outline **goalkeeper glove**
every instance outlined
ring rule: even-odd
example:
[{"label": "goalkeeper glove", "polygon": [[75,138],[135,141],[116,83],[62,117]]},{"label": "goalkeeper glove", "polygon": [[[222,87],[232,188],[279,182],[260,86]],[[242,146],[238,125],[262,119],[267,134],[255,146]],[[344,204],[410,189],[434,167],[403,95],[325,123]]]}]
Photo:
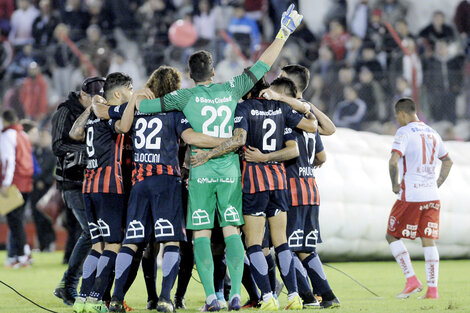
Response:
[{"label": "goalkeeper glove", "polygon": [[295,10],[294,9],[294,4],[291,4],[287,10],[282,14],[281,24],[281,28],[278,33],[276,37],[283,40],[287,40],[287,39],[295,30],[300,24],[303,18],[303,15],[301,15]]}]

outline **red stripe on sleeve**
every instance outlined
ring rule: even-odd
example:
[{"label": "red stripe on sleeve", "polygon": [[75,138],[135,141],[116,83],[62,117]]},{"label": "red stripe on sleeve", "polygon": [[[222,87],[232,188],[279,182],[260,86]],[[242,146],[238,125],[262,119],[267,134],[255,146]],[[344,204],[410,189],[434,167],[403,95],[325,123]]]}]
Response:
[{"label": "red stripe on sleeve", "polygon": [[298,206],[298,202],[297,191],[296,183],[294,178],[290,178],[290,186],[292,201],[292,206]]},{"label": "red stripe on sleeve", "polygon": [[253,169],[251,165],[249,168],[250,185],[250,193],[255,193],[255,189],[253,173],[252,169]]},{"label": "red stripe on sleeve", "polygon": [[314,204],[315,199],[315,192],[314,188],[313,179],[314,178],[311,177],[307,178],[307,180],[308,185],[310,194],[310,200],[309,204],[312,205]]},{"label": "red stripe on sleeve", "polygon": [[109,191],[110,178],[111,172],[111,167],[109,166],[107,166],[105,170],[105,174],[103,184],[103,191],[104,193],[108,193]]},{"label": "red stripe on sleeve", "polygon": [[308,205],[308,197],[307,190],[304,178],[300,178],[299,181],[301,189],[302,195],[302,200],[303,204],[301,205]]},{"label": "red stripe on sleeve", "polygon": [[96,175],[94,179],[93,189],[93,193],[98,193],[99,191],[100,173],[101,175],[102,168],[100,168],[102,167],[98,168]]},{"label": "red stripe on sleeve", "polygon": [[258,165],[255,165],[256,174],[258,182],[259,191],[261,192],[266,191],[266,189],[264,181],[263,174]]},{"label": "red stripe on sleeve", "polygon": [[392,149],[392,152],[397,152],[400,156],[401,158],[403,156],[402,152],[396,149]]},{"label": "red stripe on sleeve", "polygon": [[[269,190],[275,190],[274,181],[270,166],[269,165],[265,165],[264,167],[268,182],[269,188]],[[274,166],[276,166],[275,164]]]},{"label": "red stripe on sleeve", "polygon": [[279,183],[279,188],[282,190],[286,188],[284,185],[284,179],[285,175],[282,175],[281,171],[280,171],[278,166],[273,166],[275,172]]}]

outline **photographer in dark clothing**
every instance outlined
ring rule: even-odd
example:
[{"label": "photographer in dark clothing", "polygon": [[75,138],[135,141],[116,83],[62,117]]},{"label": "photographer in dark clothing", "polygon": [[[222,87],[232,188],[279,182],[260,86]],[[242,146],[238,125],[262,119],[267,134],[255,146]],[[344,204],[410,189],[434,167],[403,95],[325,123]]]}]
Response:
[{"label": "photographer in dark clothing", "polygon": [[85,80],[82,85],[81,91],[75,92],[71,92],[68,97],[63,103],[59,105],[57,110],[52,117],[52,148],[57,160],[56,176],[57,188],[61,191],[67,210],[71,210],[80,224],[82,231],[80,237],[76,243],[69,260],[69,265],[61,281],[53,294],[62,299],[65,304],[70,305],[74,303],[77,294],[76,290],[82,270],[82,265],[84,260],[88,254],[91,247],[91,241],[84,206],[82,191],[82,186],[86,164],[86,144],[73,140],[69,137],[69,133],[75,121],[86,108],[90,106],[94,95],[102,95],[105,79],[101,77],[90,77]]}]

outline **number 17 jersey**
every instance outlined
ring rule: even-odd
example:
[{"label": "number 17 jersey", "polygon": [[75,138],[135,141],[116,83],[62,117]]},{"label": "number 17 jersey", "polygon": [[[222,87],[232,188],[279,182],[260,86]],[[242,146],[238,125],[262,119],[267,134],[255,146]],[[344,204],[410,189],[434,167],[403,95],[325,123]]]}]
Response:
[{"label": "number 17 jersey", "polygon": [[442,159],[446,157],[448,153],[438,133],[433,129],[424,123],[420,122],[412,122],[398,129],[391,150],[396,152],[402,157],[399,161],[399,166],[401,174],[401,189],[398,195],[398,199],[402,201],[413,202],[423,202],[439,200],[435,171],[437,163],[437,158]]}]

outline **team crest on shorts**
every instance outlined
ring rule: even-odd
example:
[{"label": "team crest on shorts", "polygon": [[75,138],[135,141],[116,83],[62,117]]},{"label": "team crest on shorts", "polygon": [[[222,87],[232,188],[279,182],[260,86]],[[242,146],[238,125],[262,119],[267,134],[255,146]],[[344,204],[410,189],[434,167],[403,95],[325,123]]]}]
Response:
[{"label": "team crest on shorts", "polygon": [[140,221],[136,220],[132,220],[129,224],[126,233],[126,238],[129,239],[144,238],[145,236],[145,230],[144,226]]},{"label": "team crest on shorts", "polygon": [[155,238],[159,237],[174,236],[174,229],[172,224],[169,220],[161,218],[159,218],[156,222],[154,226],[155,236]]},{"label": "team crest on shorts", "polygon": [[208,213],[204,210],[199,209],[195,211],[194,211],[192,215],[192,221],[193,225],[197,226],[201,225],[210,224],[210,221]]},{"label": "team crest on shorts", "polygon": [[389,221],[389,230],[393,232],[394,231],[396,230],[395,225],[396,227],[396,218],[394,216],[390,216]]},{"label": "team crest on shorts", "polygon": [[290,235],[288,239],[288,243],[289,247],[302,247],[304,232],[303,230],[299,229],[297,229]]},{"label": "team crest on shorts", "polygon": [[232,206],[230,206],[225,210],[224,215],[224,219],[228,222],[239,222],[240,220],[240,218],[237,210]]}]

